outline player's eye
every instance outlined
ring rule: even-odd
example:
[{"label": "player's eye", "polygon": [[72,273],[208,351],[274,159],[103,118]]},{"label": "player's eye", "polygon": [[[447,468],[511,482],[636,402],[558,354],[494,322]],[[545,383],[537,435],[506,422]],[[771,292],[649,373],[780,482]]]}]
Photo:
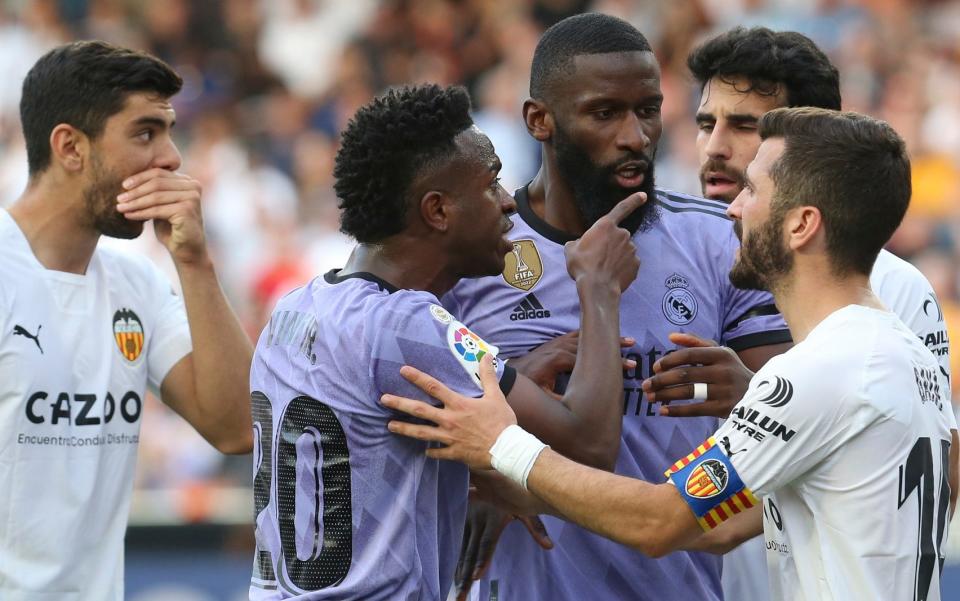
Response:
[{"label": "player's eye", "polygon": [[598,120],[604,121],[611,119],[614,115],[614,110],[607,108],[604,108],[593,111],[593,116]]},{"label": "player's eye", "polygon": [[137,133],[135,137],[140,141],[145,142],[149,142],[153,138],[154,134],[153,130],[147,129],[148,130],[143,130]]},{"label": "player's eye", "polygon": [[500,187],[502,178],[498,175],[493,181],[491,184],[491,189],[496,190]]},{"label": "player's eye", "polygon": [[709,122],[703,121],[698,123],[698,127],[700,131],[707,132],[712,132],[714,128],[714,122]]}]

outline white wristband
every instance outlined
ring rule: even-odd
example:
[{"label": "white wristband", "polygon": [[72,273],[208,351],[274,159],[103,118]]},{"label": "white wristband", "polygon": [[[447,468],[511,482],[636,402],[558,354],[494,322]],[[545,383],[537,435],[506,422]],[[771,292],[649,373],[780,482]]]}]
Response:
[{"label": "white wristband", "polygon": [[547,446],[534,436],[516,425],[510,425],[499,436],[490,450],[492,467],[526,489],[528,476],[538,456]]}]

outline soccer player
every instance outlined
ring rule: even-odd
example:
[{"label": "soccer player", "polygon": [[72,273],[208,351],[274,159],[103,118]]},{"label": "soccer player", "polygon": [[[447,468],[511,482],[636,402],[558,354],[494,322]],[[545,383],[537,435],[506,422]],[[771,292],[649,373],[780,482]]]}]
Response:
[{"label": "soccer player", "polygon": [[[627,195],[642,189],[651,200],[623,223],[631,230],[641,264],[637,281],[624,293],[621,309],[622,333],[637,340],[627,354],[639,365],[622,373],[622,438],[616,473],[652,481],[661,478],[663,466],[716,430],[717,420],[712,415],[670,420],[641,391],[641,382],[652,374],[652,365],[678,345],[668,334],[675,330],[723,342],[755,370],[791,340],[768,292],[735,290],[726,277],[739,244],[721,203],[655,189],[653,163],[661,128],[660,68],[644,36],[625,21],[601,14],[585,14],[563,20],[544,33],[533,57],[530,96],[522,108],[529,133],[542,144],[543,166],[532,182],[515,193],[518,210],[510,236],[512,248],[501,276],[461,281],[445,299],[445,305],[512,358],[562,334],[578,329],[580,304],[563,267],[563,245],[578,238],[594,221]],[[557,546],[543,553],[518,523],[509,523],[480,587],[480,598],[507,601],[534,599],[569,600],[671,597],[708,600],[720,598],[720,557],[682,551],[656,561],[571,524],[547,517],[547,529]],[[733,385],[745,390],[751,372],[728,373]],[[487,530],[471,525],[470,538]],[[715,381],[713,393],[722,392]]]},{"label": "soccer player", "polygon": [[[760,117],[770,109],[787,106],[809,106],[840,110],[841,100],[838,72],[823,52],[806,36],[793,32],[775,32],[763,27],[737,28],[706,41],[688,56],[688,66],[700,86],[701,100],[697,113],[700,180],[704,197],[730,203],[742,191],[744,170],[755,155],[761,142],[757,127]],[[870,285],[882,302],[896,314],[939,358],[944,394],[949,395],[949,350],[944,319],[931,285],[916,268],[886,250],[881,250],[871,272]],[[724,556],[723,583],[726,598],[747,601],[770,599],[764,565],[764,542],[759,536]],[[667,357],[659,366],[663,371],[647,383],[655,399],[684,398],[692,392],[681,387],[666,389],[684,369],[686,377],[709,384],[713,356],[729,361],[729,355],[715,349],[697,348]],[[960,453],[960,443],[955,442],[951,451]],[[690,407],[675,407],[676,412],[688,411]],[[956,495],[958,485],[952,480],[952,490]]]},{"label": "soccer player", "polygon": [[[428,85],[392,90],[359,110],[345,130],[334,170],[343,230],[359,242],[344,269],[331,271],[287,295],[278,304],[257,345],[251,376],[253,413],[257,438],[254,469],[257,548],[250,590],[251,599],[445,600],[450,588],[466,507],[469,474],[465,468],[424,458],[425,445],[389,434],[385,424],[398,416],[378,403],[383,392],[417,393],[398,373],[404,363],[434,371],[459,393],[480,396],[479,361],[498,352],[439,305],[439,298],[461,278],[500,273],[513,246],[503,237],[513,225],[506,216],[516,205],[499,184],[500,163],[488,138],[471,123],[469,98],[463,88]],[[566,273],[582,307],[581,353],[567,390],[559,401],[500,361],[495,378],[522,422],[578,460],[610,469],[617,454],[620,425],[619,308],[621,293],[635,277],[639,264],[629,233],[616,225],[646,199],[637,193],[613,207],[579,241],[566,246]]]},{"label": "soccer player", "polygon": [[[489,364],[482,366],[485,396],[469,402],[416,369],[404,368],[404,376],[441,399],[443,410],[411,399],[385,396],[384,405],[414,414],[439,426],[394,423],[394,432],[447,445],[427,452],[432,457],[465,461],[474,469],[493,467],[540,500],[562,516],[656,557],[684,547],[722,549],[762,530],[766,536],[772,597],[779,600],[916,599],[939,600],[942,547],[953,509],[948,480],[953,415],[940,381],[938,359],[870,290],[869,275],[878,252],[901,221],[910,198],[910,166],[903,141],[887,124],[862,115],[806,107],[774,109],[759,119],[761,145],[744,178],[744,189],[728,209],[742,226],[743,245],[729,277],[738,287],[770,289],[790,328],[796,346],[768,362],[751,381],[746,395],[715,434],[664,469],[668,482],[653,484],[583,467],[561,456],[518,427],[491,380]],[[526,510],[515,505],[532,502],[515,495],[513,510]]]},{"label": "soccer player", "polygon": [[[182,80],[168,65],[149,55],[97,42],[79,42],[57,47],[38,60],[24,79],[20,109],[29,166],[29,185],[8,211],[0,211],[0,520],[0,598],[12,601],[64,600],[95,601],[123,599],[123,545],[139,438],[143,401],[148,385],[222,453],[247,453],[253,447],[246,387],[253,348],[223,296],[205,244],[198,181],[177,171],[182,161],[170,134],[176,117],[169,100],[180,90]],[[100,237],[135,238],[151,219],[158,238],[168,249],[178,272],[184,298],[174,295],[169,282],[147,259],[96,246]]]}]

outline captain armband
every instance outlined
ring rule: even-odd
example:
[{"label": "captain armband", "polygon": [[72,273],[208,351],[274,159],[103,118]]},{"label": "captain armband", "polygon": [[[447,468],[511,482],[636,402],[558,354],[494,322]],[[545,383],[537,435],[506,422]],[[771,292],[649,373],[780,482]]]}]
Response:
[{"label": "captain armband", "polygon": [[758,500],[745,485],[727,456],[715,443],[714,438],[711,437],[685,458],[678,461],[664,474],[674,484],[684,500],[690,507],[704,531],[710,531],[731,517],[758,504]]}]

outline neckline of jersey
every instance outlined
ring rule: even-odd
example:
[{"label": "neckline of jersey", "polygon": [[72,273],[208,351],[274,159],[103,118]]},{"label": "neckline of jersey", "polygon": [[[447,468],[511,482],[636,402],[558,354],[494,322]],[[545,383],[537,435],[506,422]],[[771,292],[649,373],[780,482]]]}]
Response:
[{"label": "neckline of jersey", "polygon": [[535,231],[545,238],[551,241],[562,245],[568,242],[577,240],[579,236],[569,234],[552,226],[536,214],[530,206],[529,202],[528,191],[529,183],[517,189],[514,194],[514,199],[517,206],[517,212],[522,220]]},{"label": "neckline of jersey", "polygon": [[377,284],[380,289],[388,293],[393,293],[399,291],[399,288],[371,273],[367,272],[355,272],[343,275],[339,273],[343,270],[335,267],[323,275],[324,279],[327,283],[335,285],[350,279],[356,278],[361,279]]},{"label": "neckline of jersey", "polygon": [[36,256],[28,240],[19,225],[6,208],[0,210],[0,226],[5,225],[13,232],[13,236],[16,240],[15,243],[20,245],[22,250],[36,268],[42,271],[46,277],[52,279],[71,284],[83,284],[88,281],[88,277],[95,264],[97,253],[93,253],[87,267],[86,273],[80,274],[51,269],[42,264]]}]

